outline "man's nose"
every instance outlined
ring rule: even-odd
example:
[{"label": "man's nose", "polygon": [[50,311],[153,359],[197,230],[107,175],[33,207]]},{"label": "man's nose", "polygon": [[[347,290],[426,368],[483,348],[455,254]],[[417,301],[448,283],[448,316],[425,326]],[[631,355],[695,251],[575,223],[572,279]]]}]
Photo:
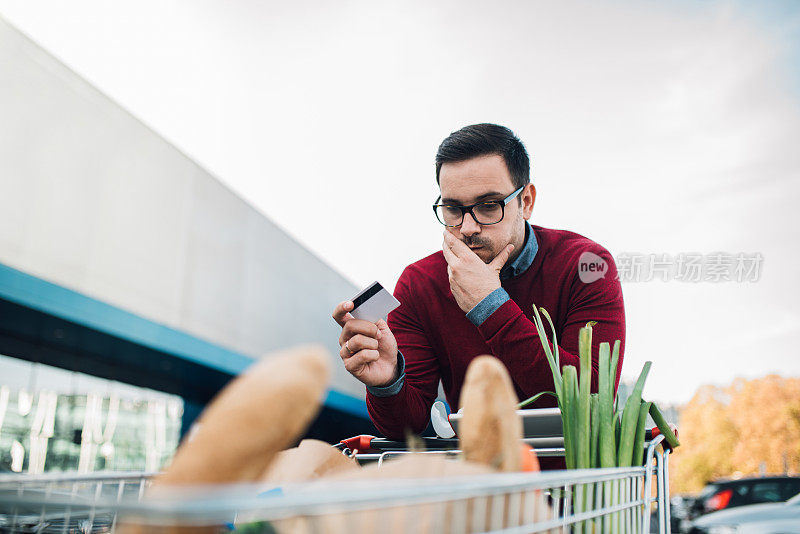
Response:
[{"label": "man's nose", "polygon": [[463,221],[460,227],[460,233],[466,237],[474,235],[481,232],[481,226],[477,222],[474,217],[471,213],[465,213]]}]

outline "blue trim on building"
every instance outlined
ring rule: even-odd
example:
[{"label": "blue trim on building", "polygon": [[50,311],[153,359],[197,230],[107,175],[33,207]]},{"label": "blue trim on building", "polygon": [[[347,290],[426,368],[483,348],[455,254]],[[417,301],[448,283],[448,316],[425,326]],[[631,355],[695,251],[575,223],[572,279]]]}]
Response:
[{"label": "blue trim on building", "polygon": [[[253,362],[252,358],[229,350],[175,329],[154,322],[116,307],[4,265],[0,262],[0,298],[7,300],[86,327],[232,375],[239,374]],[[364,418],[368,417],[365,401],[331,389],[325,400],[326,406]]]},{"label": "blue trim on building", "polygon": [[367,409],[365,401],[361,399],[345,394],[335,390],[329,390],[326,398],[324,404],[328,407],[357,416],[367,419],[369,419],[369,415]]}]

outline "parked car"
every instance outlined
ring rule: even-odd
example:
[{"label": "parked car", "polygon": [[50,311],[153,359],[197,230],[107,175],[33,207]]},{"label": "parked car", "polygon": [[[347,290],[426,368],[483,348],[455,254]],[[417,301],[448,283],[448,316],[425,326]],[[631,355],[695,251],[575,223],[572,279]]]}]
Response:
[{"label": "parked car", "polygon": [[785,502],[748,505],[707,514],[692,522],[689,530],[690,534],[800,534],[800,494]]},{"label": "parked car", "polygon": [[784,476],[751,477],[734,480],[720,480],[709,483],[695,499],[686,499],[683,510],[679,511],[681,532],[687,532],[690,524],[694,519],[710,513],[753,504],[784,502],[800,492],[800,476]]},{"label": "parked car", "polygon": [[682,532],[681,525],[685,522],[687,526],[690,521],[690,513],[692,505],[696,499],[696,496],[686,495],[673,495],[670,500],[670,515],[671,531],[677,533]]}]

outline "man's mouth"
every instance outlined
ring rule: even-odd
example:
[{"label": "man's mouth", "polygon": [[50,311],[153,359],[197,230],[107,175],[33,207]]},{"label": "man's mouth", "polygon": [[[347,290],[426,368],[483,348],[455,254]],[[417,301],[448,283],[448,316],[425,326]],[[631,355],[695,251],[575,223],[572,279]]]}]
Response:
[{"label": "man's mouth", "polygon": [[475,241],[461,241],[469,248],[474,251],[479,250],[485,248],[485,246]]}]

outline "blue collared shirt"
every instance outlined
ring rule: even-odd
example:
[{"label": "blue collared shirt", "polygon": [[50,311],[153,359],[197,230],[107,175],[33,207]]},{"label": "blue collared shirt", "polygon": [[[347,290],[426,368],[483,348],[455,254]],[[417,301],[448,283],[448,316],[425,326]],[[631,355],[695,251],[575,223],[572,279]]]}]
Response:
[{"label": "blue collared shirt", "polygon": [[[500,281],[515,277],[526,271],[532,264],[538,250],[538,243],[530,224],[526,223],[526,236],[522,251],[513,262],[503,267],[500,273]],[[493,291],[468,312],[466,316],[474,325],[479,326],[510,298],[506,290],[501,287]],[[405,362],[402,353],[398,350],[398,364],[399,376],[397,380],[388,386],[382,387],[367,386],[367,390],[372,394],[378,397],[386,397],[396,395],[401,390],[405,376]]]}]

